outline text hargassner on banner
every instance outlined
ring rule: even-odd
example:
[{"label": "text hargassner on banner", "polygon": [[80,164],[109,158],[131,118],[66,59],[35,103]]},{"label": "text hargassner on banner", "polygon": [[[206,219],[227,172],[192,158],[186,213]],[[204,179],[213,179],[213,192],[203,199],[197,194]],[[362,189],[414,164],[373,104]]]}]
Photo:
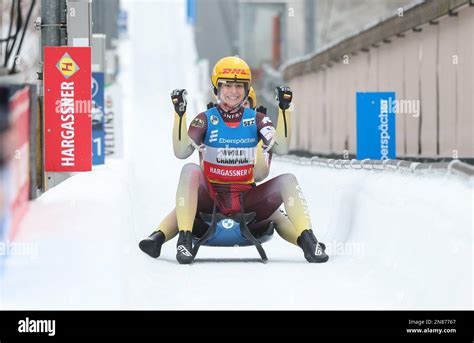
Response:
[{"label": "text hargassner on banner", "polygon": [[91,94],[91,47],[45,47],[44,54],[44,96],[45,130],[45,171],[52,172],[63,172],[86,171],[91,170],[92,159]]}]

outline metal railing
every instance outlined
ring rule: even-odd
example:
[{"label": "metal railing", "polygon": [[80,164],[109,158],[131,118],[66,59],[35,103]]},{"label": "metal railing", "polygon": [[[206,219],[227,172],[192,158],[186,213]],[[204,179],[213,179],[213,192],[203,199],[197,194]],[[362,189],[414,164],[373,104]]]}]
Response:
[{"label": "metal railing", "polygon": [[338,159],[322,158],[315,156],[310,158],[293,155],[287,155],[283,156],[275,156],[274,159],[280,161],[294,163],[301,165],[311,165],[320,167],[324,167],[336,169],[357,170],[370,170],[396,172],[403,172],[417,174],[431,174],[438,173],[451,174],[469,177],[474,177],[474,167],[468,164],[458,160],[454,160],[449,162],[440,162],[426,163],[414,162],[403,160],[372,160],[366,159],[362,160],[350,159]]}]

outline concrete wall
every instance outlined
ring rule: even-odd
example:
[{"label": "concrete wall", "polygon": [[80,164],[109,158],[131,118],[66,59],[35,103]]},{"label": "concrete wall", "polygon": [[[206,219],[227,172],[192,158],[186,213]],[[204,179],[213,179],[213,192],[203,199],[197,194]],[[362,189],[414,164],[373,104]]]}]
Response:
[{"label": "concrete wall", "polygon": [[315,8],[315,45],[317,49],[333,43],[341,39],[346,36],[362,30],[369,24],[380,21],[389,15],[396,13],[397,10],[413,2],[413,0],[390,0],[386,1],[376,0],[317,0]]},{"label": "concrete wall", "polygon": [[[398,9],[413,2],[413,0],[391,0],[387,1],[379,0],[311,0],[315,2],[311,6],[314,12],[312,27],[307,29],[312,30],[313,41],[312,45],[315,51],[332,44],[347,36],[364,29],[368,24],[379,21],[389,15],[396,13]],[[285,60],[290,60],[305,54],[307,51],[305,44],[305,13],[307,10],[304,0],[287,0],[286,5],[287,26],[285,32],[287,48],[285,52]]]},{"label": "concrete wall", "polygon": [[474,88],[474,6],[461,8],[456,16],[444,16],[435,23],[424,25],[421,31],[406,31],[403,37],[390,37],[390,42],[381,43],[365,52],[360,51],[355,55],[350,55],[348,65],[340,62],[321,70],[294,77],[289,80],[295,94],[294,131],[292,149],[308,151],[314,153],[331,153],[342,154],[346,148],[351,153],[356,153],[356,106],[355,102],[356,92],[369,91],[395,91],[397,99],[418,101],[420,105],[420,114],[396,114],[397,150],[397,157],[421,156],[426,157],[474,157],[474,108],[473,104]]}]

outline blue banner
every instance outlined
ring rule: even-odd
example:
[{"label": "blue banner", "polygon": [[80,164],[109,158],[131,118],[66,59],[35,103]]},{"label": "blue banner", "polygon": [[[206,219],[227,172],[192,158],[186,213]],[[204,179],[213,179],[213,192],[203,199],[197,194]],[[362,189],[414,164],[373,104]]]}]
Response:
[{"label": "blue banner", "polygon": [[117,14],[117,26],[119,34],[127,34],[128,32],[128,12],[123,9],[119,9],[118,13]]},{"label": "blue banner", "polygon": [[187,22],[192,25],[195,25],[196,21],[196,0],[187,0],[187,8],[186,6],[187,12]]},{"label": "blue banner", "polygon": [[105,131],[104,127],[105,121],[105,111],[104,107],[105,103],[104,98],[104,72],[94,72],[92,75],[92,164],[95,165],[105,164],[105,152],[104,154],[105,144],[104,138],[105,136]]},{"label": "blue banner", "polygon": [[395,92],[366,92],[368,93],[356,92],[357,122],[357,159],[360,160],[364,159],[381,160],[396,159],[395,110]]},{"label": "blue banner", "polygon": [[100,130],[93,130],[92,133],[92,142],[93,160],[92,158],[93,165],[97,165],[104,164],[105,162],[105,143],[104,145],[105,139],[105,132]]}]

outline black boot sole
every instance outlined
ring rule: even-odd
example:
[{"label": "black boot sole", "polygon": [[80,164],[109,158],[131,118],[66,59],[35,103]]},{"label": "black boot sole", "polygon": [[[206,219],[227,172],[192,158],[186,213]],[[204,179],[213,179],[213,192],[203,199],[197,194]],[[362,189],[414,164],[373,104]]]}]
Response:
[{"label": "black boot sole", "polygon": [[194,257],[182,256],[184,255],[178,254],[176,257],[177,260],[179,264],[190,264],[194,261]]},{"label": "black boot sole", "polygon": [[329,260],[329,256],[327,255],[324,256],[308,255],[305,254],[304,256],[306,260],[310,263],[324,263],[328,261]]}]

